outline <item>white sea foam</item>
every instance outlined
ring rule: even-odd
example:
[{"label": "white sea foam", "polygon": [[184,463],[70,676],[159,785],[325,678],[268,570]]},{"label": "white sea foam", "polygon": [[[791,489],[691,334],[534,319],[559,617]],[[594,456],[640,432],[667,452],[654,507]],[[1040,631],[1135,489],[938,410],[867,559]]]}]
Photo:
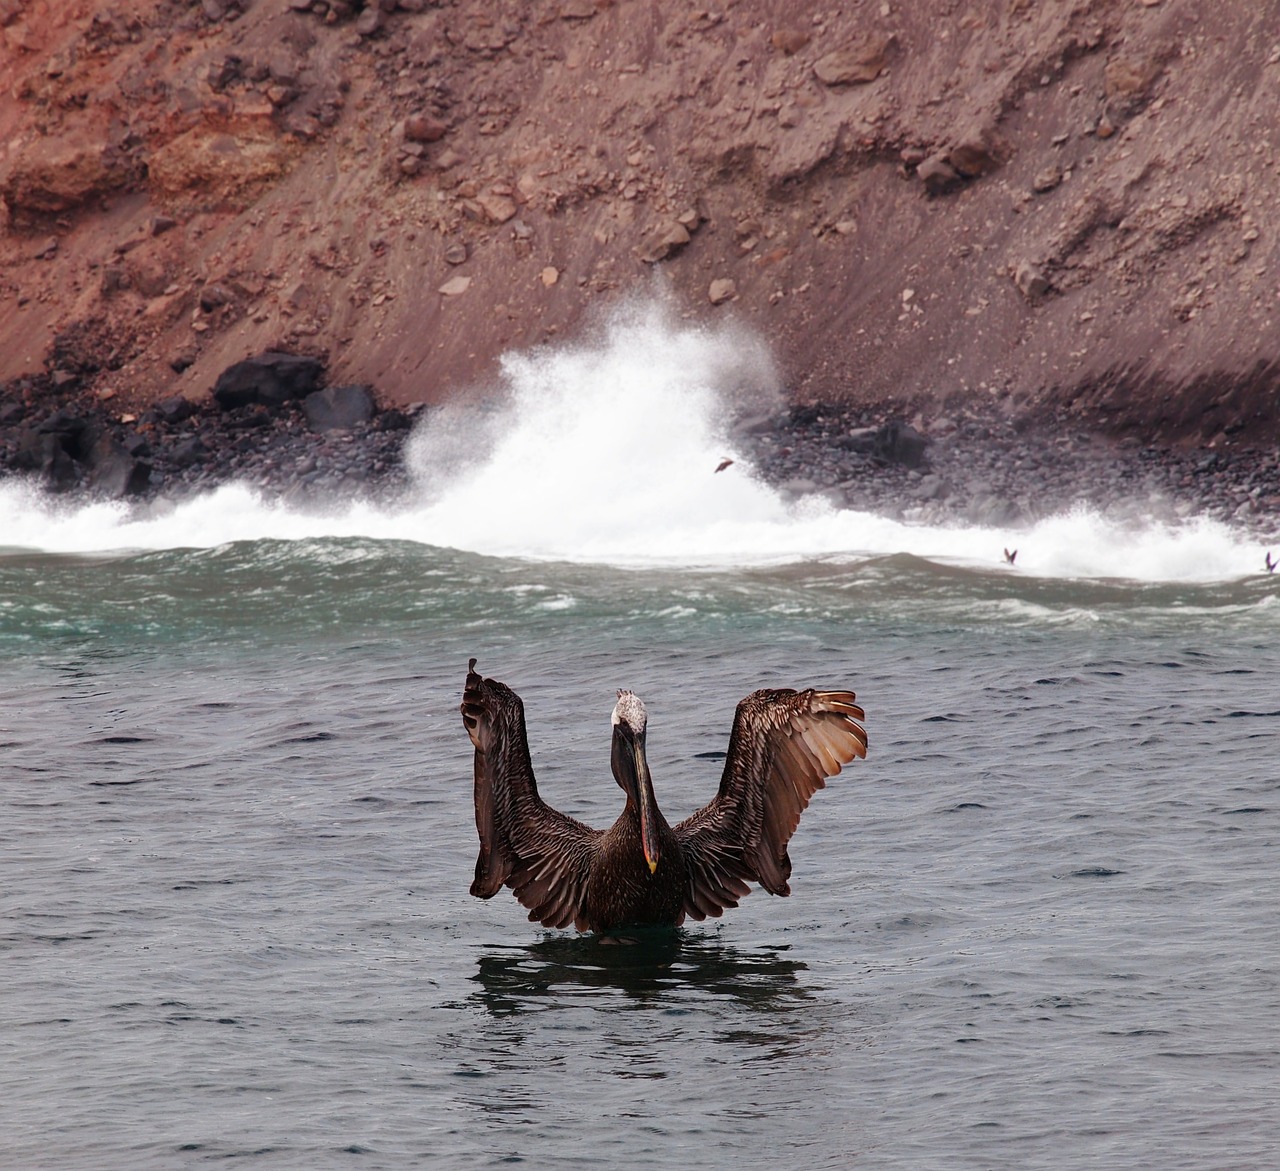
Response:
[{"label": "white sea foam", "polygon": [[[791,503],[753,477],[747,460],[728,439],[722,420],[728,396],[761,395],[777,383],[765,347],[735,328],[703,330],[674,322],[660,309],[649,305],[618,313],[592,341],[511,355],[502,364],[497,408],[455,408],[433,412],[406,450],[417,491],[393,510],[352,502],[319,514],[267,501],[246,486],[230,485],[178,505],[137,512],[115,503],[65,505],[11,481],[0,485],[0,546],[62,553],[217,546],[238,540],[358,537],[408,540],[493,555],[631,565],[711,565],[776,563],[819,557],[875,557],[899,552],[964,565],[1001,566],[1004,545],[1018,545],[1017,565],[1006,572],[1069,578],[1121,578],[1142,581],[1215,581],[1259,572],[1262,553],[1248,538],[1219,523],[1119,525],[1086,510],[1048,519],[1022,531],[915,525],[835,507],[819,496]],[[714,472],[723,455],[737,461],[721,475]]]}]

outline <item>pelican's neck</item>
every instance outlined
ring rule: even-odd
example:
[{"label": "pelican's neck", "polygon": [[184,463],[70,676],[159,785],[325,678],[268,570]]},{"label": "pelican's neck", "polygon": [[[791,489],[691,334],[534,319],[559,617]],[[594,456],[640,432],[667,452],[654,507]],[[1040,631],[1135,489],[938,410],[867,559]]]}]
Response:
[{"label": "pelican's neck", "polygon": [[643,730],[637,732],[624,724],[615,724],[611,757],[612,770],[617,782],[627,795],[627,806],[623,816],[638,823],[640,842],[651,873],[655,871],[660,860],[660,841],[666,823],[658,807],[654,793],[645,750],[645,734]]}]

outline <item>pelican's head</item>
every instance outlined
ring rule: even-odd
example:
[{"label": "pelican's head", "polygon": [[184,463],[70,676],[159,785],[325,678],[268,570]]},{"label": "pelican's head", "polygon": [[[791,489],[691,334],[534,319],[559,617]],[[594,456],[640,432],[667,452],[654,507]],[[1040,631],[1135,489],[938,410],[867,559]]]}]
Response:
[{"label": "pelican's head", "polygon": [[659,850],[657,825],[659,818],[645,751],[647,713],[641,699],[630,690],[620,690],[612,715],[613,735],[611,762],[615,779],[639,814],[642,848],[650,873],[655,872],[659,861]]},{"label": "pelican's head", "polygon": [[612,713],[611,722],[615,729],[628,733],[634,738],[643,740],[647,725],[647,714],[644,704],[636,694],[629,690],[618,690],[618,700]]}]

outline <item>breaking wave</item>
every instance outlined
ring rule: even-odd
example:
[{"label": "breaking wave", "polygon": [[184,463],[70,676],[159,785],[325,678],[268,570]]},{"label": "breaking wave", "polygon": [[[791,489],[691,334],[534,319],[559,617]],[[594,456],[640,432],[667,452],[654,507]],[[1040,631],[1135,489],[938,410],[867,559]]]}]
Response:
[{"label": "breaking wave", "polygon": [[[346,537],[410,541],[505,557],[628,565],[757,565],[820,558],[868,558],[900,553],[968,566],[1000,567],[1004,545],[1017,543],[1016,573],[1068,578],[1115,578],[1149,582],[1226,580],[1259,572],[1263,553],[1247,535],[1217,522],[1118,524],[1085,509],[1046,519],[1020,531],[913,524],[833,506],[824,496],[789,500],[753,476],[748,457],[735,449],[726,422],[728,409],[768,399],[778,383],[767,349],[735,327],[700,328],[676,321],[652,304],[621,310],[587,341],[507,355],[487,405],[449,407],[429,413],[405,449],[414,487],[394,506],[347,500],[320,511],[268,499],[244,485],[229,485],[177,504],[163,502],[141,509],[108,502],[66,504],[15,481],[0,483],[0,547],[62,553],[214,547],[236,541]],[[724,456],[736,461],[721,474],[715,471]]]}]

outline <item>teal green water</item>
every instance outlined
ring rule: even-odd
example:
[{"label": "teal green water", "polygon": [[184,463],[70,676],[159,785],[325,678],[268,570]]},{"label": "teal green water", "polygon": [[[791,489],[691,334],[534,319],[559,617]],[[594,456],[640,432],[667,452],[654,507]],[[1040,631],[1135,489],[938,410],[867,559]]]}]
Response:
[{"label": "teal green water", "polygon": [[[986,571],[900,554],[734,570],[628,569],[483,557],[400,541],[315,539],[106,556],[0,553],[0,758],[4,763],[0,892],[0,1163],[26,1167],[191,1167],[233,1159],[246,1167],[487,1167],[502,1164],[655,1167],[1263,1167],[1275,1162],[1280,1127],[1280,927],[1273,902],[1280,871],[1278,582],[1262,575],[1203,585],[1075,581]],[[620,946],[535,927],[507,892],[483,904],[467,895],[475,853],[469,745],[456,710],[469,656],[524,696],[539,783],[550,802],[595,825],[614,818],[621,798],[608,772],[609,713],[619,686],[644,696],[657,797],[673,820],[714,793],[734,703],[756,686],[851,685],[866,706],[871,752],[814,799],[793,845],[792,898],[754,894],[720,922]]]}]

